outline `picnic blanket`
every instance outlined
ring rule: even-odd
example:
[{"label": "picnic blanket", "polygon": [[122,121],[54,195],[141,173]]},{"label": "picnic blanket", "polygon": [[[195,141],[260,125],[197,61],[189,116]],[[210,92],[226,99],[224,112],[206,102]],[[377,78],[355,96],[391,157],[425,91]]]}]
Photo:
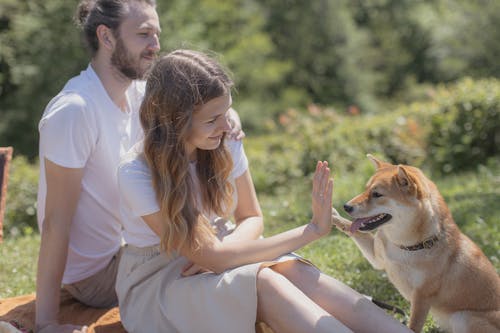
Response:
[{"label": "picnic blanket", "polygon": [[[126,333],[120,321],[119,311],[117,307],[109,309],[97,309],[86,306],[76,300],[67,291],[61,290],[61,301],[59,319],[60,323],[70,323],[78,325],[87,325],[89,328],[88,333]],[[35,294],[29,294],[0,300],[0,322],[11,322],[16,323],[27,332],[34,329],[35,317]],[[3,333],[2,328],[0,325],[0,333]]]},{"label": "picnic blanket", "polygon": [[[88,333],[126,333],[120,321],[120,316],[118,307],[107,309],[97,309],[86,306],[76,300],[65,290],[61,290],[61,298],[59,320],[62,323],[71,323],[77,325],[87,325],[89,328]],[[0,300],[0,333],[23,332],[33,332],[35,321],[35,294],[29,294]],[[256,333],[273,333],[271,329],[263,323],[258,323],[256,326]],[[8,324],[9,322],[17,326],[22,328],[22,330],[15,330],[12,326]]]}]

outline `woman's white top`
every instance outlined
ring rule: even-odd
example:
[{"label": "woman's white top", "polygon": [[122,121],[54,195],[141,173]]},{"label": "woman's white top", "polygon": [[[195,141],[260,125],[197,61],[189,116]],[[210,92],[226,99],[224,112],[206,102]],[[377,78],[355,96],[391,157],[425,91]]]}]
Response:
[{"label": "woman's white top", "polygon": [[[123,236],[127,244],[130,244],[137,247],[145,247],[160,244],[160,239],[144,221],[141,217],[158,212],[160,209],[152,183],[152,178],[150,170],[142,155],[143,147],[142,142],[138,142],[127,154],[122,161],[118,169],[118,182],[120,191],[121,207],[121,218],[123,225]],[[230,182],[234,185],[234,180],[243,174],[248,168],[248,161],[241,141],[236,141],[227,139],[225,143],[231,154],[233,161],[233,169],[230,175]],[[193,191],[199,186],[195,172],[196,162],[190,163],[190,172],[195,183]],[[233,201],[236,202],[237,198],[235,188]],[[211,221],[215,220],[216,216],[208,216]]]}]

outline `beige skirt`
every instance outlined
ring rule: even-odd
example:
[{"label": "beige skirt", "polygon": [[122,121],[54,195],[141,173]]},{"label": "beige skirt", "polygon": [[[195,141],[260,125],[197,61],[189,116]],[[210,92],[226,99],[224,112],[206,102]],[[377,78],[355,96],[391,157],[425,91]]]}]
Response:
[{"label": "beige skirt", "polygon": [[257,305],[256,276],[261,267],[271,266],[279,262],[290,260],[304,260],[298,256],[291,254],[280,257],[273,261],[241,266],[224,272],[220,274],[206,273],[185,277],[181,276],[182,269],[187,263],[187,258],[177,255],[169,257],[156,246],[143,248],[126,245],[123,252],[118,271],[116,290],[118,296],[121,320],[126,330],[130,333],[236,333],[255,333]]}]

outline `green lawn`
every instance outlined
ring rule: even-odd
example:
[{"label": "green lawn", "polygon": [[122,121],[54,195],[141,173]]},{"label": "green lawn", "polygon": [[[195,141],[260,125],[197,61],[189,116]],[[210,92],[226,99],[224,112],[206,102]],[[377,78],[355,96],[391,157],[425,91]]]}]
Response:
[{"label": "green lawn", "polygon": [[[500,198],[500,178],[498,170],[482,168],[478,172],[443,178],[436,182],[449,205],[460,228],[476,242],[490,259],[499,272],[500,264],[498,254],[500,247],[500,234],[498,220],[500,213],[498,202]],[[388,281],[385,274],[374,270],[362,256],[352,241],[334,229],[330,235],[300,250],[299,253],[311,260],[324,271],[363,293],[399,306],[409,312],[409,305]],[[0,246],[0,298],[9,297],[34,292],[36,265],[40,238],[37,234],[10,239],[8,236]],[[308,221],[310,212],[310,179],[303,179],[276,189],[275,194],[258,194],[266,219],[266,235],[270,235]],[[336,180],[334,199],[334,206],[340,208],[345,201],[362,190],[365,179],[360,179],[354,175],[347,175]],[[429,317],[424,332],[434,333],[439,331]]]}]

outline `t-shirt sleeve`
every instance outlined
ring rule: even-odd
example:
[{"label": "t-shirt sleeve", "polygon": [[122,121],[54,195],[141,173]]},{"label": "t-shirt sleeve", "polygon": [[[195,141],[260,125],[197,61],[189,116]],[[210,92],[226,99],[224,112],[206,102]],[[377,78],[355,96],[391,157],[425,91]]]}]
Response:
[{"label": "t-shirt sleeve", "polygon": [[121,196],[122,202],[135,217],[139,217],[152,214],[158,212],[160,208],[156,199],[156,195],[152,184],[150,171],[146,164],[138,160],[131,160],[133,161],[123,162],[118,169],[118,177],[119,191]]},{"label": "t-shirt sleeve", "polygon": [[225,142],[230,152],[233,159],[233,169],[231,174],[231,178],[235,179],[242,175],[248,168],[248,160],[245,153],[242,141],[240,140],[235,140],[229,139]]},{"label": "t-shirt sleeve", "polygon": [[98,138],[96,124],[92,124],[92,119],[85,102],[81,97],[76,94],[66,94],[68,95],[57,96],[48,106],[39,124],[40,144],[40,151],[43,157],[61,166],[69,168],[80,168],[84,167],[93,149]]}]

